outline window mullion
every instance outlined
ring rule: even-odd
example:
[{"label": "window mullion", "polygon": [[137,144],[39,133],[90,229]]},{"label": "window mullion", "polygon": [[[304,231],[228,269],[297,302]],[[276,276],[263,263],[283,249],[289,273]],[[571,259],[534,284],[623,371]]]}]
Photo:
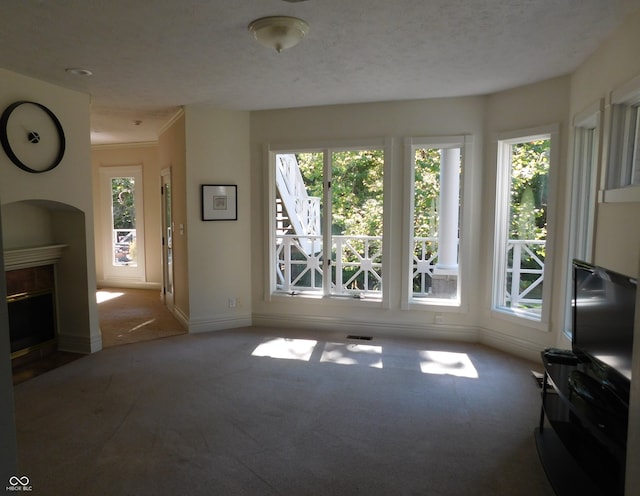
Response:
[{"label": "window mullion", "polygon": [[323,264],[323,293],[326,297],[331,294],[331,283],[332,279],[331,275],[332,267],[331,252],[332,254],[331,219],[331,203],[332,159],[330,150],[326,149],[323,152],[323,209],[322,232],[323,238],[322,242]]},{"label": "window mullion", "polygon": [[622,151],[622,157],[621,161],[622,167],[620,178],[620,185],[628,185],[632,184],[632,169],[634,149],[635,131],[635,125],[636,123],[634,107],[629,106],[625,108],[623,130],[624,128]]},{"label": "window mullion", "polygon": [[508,204],[509,192],[508,188],[511,171],[511,145],[506,143],[498,143],[498,162],[496,188],[496,200],[495,223],[496,227],[494,253],[494,286],[493,305],[497,307],[505,306],[506,279],[503,275],[505,274],[507,265],[506,260],[507,255],[508,235],[506,230],[506,226],[508,219]]},{"label": "window mullion", "polygon": [[640,107],[637,106],[633,107],[634,127],[632,134],[631,141],[632,156],[631,161],[631,173],[630,184],[640,184]]}]

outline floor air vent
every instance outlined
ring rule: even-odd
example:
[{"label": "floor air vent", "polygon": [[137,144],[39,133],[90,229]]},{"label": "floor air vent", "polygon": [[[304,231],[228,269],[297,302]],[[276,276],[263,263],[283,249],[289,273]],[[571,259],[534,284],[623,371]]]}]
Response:
[{"label": "floor air vent", "polygon": [[356,335],[349,335],[348,334],[347,339],[360,340],[368,341],[372,340],[372,337],[370,336]]}]

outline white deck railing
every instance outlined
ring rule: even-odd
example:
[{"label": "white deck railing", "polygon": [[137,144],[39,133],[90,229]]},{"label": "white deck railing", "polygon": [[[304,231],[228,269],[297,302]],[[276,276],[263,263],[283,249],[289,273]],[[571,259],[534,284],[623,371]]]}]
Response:
[{"label": "white deck railing", "polygon": [[438,252],[438,237],[414,237],[414,249],[412,255],[412,269],[413,291],[412,296],[418,298],[431,296],[431,279],[437,262]]},{"label": "white deck railing", "polygon": [[113,266],[121,266],[132,265],[136,263],[135,249],[136,233],[136,229],[113,229]]},{"label": "white deck railing", "polygon": [[[331,272],[331,294],[346,295],[381,294],[382,288],[382,238],[377,236],[332,236],[333,245],[330,264]],[[323,292],[323,236],[278,235],[277,240],[276,259],[277,257],[276,278],[277,290],[289,293],[302,292]],[[312,247],[309,254],[307,249],[308,245]]]},{"label": "white deck railing", "polygon": [[[382,273],[382,236],[332,236],[333,243],[331,255],[331,295],[381,295],[383,282]],[[289,293],[308,292],[323,293],[323,236],[277,235],[276,240],[276,285],[277,291]],[[507,269],[507,291],[506,298],[510,307],[533,309],[541,307],[542,298],[532,293],[543,282],[544,257],[537,253],[534,247],[544,247],[546,241],[524,240],[509,240],[508,247],[511,262]],[[437,263],[438,241],[437,237],[415,237],[412,258],[413,298],[432,296],[431,281]]]},{"label": "white deck railing", "polygon": [[542,307],[542,298],[541,293],[544,269],[544,256],[539,252],[544,252],[546,241],[542,240],[516,240],[510,239],[507,244],[506,288],[505,294],[506,306],[515,309],[525,309],[536,312],[540,311]]}]

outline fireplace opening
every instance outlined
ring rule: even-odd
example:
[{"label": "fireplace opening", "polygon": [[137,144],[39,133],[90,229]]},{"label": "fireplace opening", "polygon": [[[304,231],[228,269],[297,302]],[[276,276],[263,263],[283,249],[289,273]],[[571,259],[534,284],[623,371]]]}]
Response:
[{"label": "fireplace opening", "polygon": [[12,359],[28,355],[37,350],[43,350],[47,348],[56,349],[57,330],[55,283],[55,270],[53,264],[30,267],[24,267],[6,272],[7,298],[7,307],[9,319],[10,349]]},{"label": "fireplace opening", "polygon": [[9,316],[10,338],[10,350],[12,355],[18,352],[25,352],[35,347],[53,342],[56,338],[55,315],[55,303],[53,291],[49,290],[42,292],[25,293],[8,298],[7,303]]}]

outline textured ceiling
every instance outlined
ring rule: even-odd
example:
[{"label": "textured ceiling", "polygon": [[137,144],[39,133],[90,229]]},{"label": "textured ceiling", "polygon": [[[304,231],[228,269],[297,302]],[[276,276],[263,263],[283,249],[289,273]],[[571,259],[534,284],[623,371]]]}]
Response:
[{"label": "textured ceiling", "polygon": [[[348,103],[485,94],[569,73],[585,60],[628,15],[640,8],[640,0],[311,0],[293,3],[281,0],[3,0],[0,4],[0,67],[92,95],[92,141],[96,143],[156,140],[158,128],[183,104],[208,103],[224,108],[249,110]],[[271,15],[290,15],[303,18],[312,26],[308,35],[298,46],[279,54],[258,44],[247,31],[247,25],[256,18]],[[64,72],[69,66],[93,70],[93,76],[81,78]]]}]

